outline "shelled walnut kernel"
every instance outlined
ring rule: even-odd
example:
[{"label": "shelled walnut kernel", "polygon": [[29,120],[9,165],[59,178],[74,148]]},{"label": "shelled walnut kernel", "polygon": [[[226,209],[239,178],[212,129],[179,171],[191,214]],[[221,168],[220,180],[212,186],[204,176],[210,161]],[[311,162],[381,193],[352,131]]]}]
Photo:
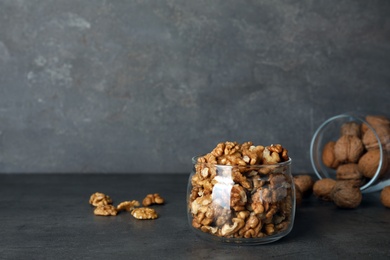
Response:
[{"label": "shelled walnut kernel", "polygon": [[144,198],[142,203],[144,207],[145,206],[149,206],[153,204],[164,204],[164,199],[157,193],[153,193],[155,194],[149,194]]},{"label": "shelled walnut kernel", "polygon": [[[105,193],[97,192],[90,196],[89,203],[93,206],[95,206],[94,210],[94,214],[98,216],[116,216],[119,212],[123,211],[127,211],[131,213],[131,215],[138,219],[155,219],[158,217],[157,213],[154,209],[148,208],[139,208],[140,204],[137,200],[128,201],[124,201],[120,203],[115,208],[112,204],[112,200],[110,196],[103,194]],[[153,194],[150,194],[145,197],[153,200],[152,201],[148,200],[148,202],[152,202],[148,205],[155,203],[156,204],[164,204],[164,199],[157,193]]]},{"label": "shelled walnut kernel", "polygon": [[139,208],[137,208],[131,211],[131,214],[134,218],[139,219],[154,219],[158,218],[158,215],[154,209],[143,207]]}]

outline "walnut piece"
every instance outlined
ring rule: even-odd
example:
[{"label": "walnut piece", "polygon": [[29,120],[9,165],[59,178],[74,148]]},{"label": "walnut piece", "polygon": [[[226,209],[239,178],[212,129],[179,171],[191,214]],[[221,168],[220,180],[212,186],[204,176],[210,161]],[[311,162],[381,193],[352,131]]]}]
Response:
[{"label": "walnut piece", "polygon": [[115,207],[112,205],[99,205],[94,209],[94,213],[95,215],[104,216],[113,216],[117,215],[117,211]]},{"label": "walnut piece", "polygon": [[137,200],[133,200],[131,201],[126,201],[122,202],[118,205],[116,209],[117,209],[118,213],[120,211],[131,211],[136,207],[140,206],[140,204]]},{"label": "walnut piece", "polygon": [[381,202],[385,207],[390,208],[390,186],[387,186],[383,188],[380,194],[380,198]]},{"label": "walnut piece", "polygon": [[154,209],[145,207],[141,207],[139,208],[135,208],[131,213],[132,216],[137,219],[144,220],[150,219],[154,219],[158,218],[158,215]]},{"label": "walnut piece", "polygon": [[164,204],[165,201],[164,200],[158,193],[153,193],[155,194],[149,194],[144,198],[142,203],[144,207],[154,204]]},{"label": "walnut piece", "polygon": [[336,180],[328,178],[324,178],[316,181],[313,186],[313,194],[317,197],[321,199],[326,201],[330,201],[332,200],[331,196],[331,192],[333,188],[336,183]]},{"label": "walnut piece", "polygon": [[333,188],[331,192],[331,197],[333,201],[336,205],[337,206],[341,208],[355,208],[359,206],[362,200],[362,194],[359,187],[350,182],[346,181],[337,181]]},{"label": "walnut piece", "polygon": [[112,204],[112,200],[109,196],[104,194],[105,193],[96,192],[90,196],[89,203],[94,206],[103,206]]},{"label": "walnut piece", "polygon": [[238,218],[233,218],[232,220],[233,224],[230,225],[226,223],[221,229],[221,235],[224,236],[228,236],[234,233],[242,228],[245,224],[245,223],[242,219]]}]

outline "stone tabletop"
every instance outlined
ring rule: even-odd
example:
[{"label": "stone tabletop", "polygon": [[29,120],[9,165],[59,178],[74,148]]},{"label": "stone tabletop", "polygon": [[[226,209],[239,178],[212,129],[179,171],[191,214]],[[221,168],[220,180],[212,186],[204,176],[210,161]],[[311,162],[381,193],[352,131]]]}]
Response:
[{"label": "stone tabletop", "polygon": [[[364,194],[362,203],[356,210],[337,209],[332,203],[321,201],[314,197],[306,198],[297,209],[294,227],[290,234],[278,241],[270,244],[255,246],[248,246],[214,243],[203,240],[192,232],[187,220],[186,205],[187,174],[0,174],[0,259],[240,259],[390,259],[390,210],[382,206],[379,201],[379,193]],[[90,195],[98,191],[110,195],[115,204],[125,200],[142,200],[147,193],[158,193],[166,200],[166,204],[153,206],[160,216],[154,220],[136,220],[128,212],[108,217],[97,216],[93,215],[93,208],[88,202]]]}]

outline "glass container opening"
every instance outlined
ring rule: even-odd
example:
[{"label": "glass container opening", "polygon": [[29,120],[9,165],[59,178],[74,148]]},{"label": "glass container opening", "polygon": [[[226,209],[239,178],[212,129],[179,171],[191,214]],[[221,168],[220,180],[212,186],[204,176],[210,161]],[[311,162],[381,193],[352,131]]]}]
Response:
[{"label": "glass container opening", "polygon": [[[322,153],[325,145],[330,141],[337,141],[337,139],[340,135],[340,130],[343,123],[350,122],[356,122],[361,124],[363,123],[373,132],[378,143],[378,147],[380,154],[379,163],[375,175],[360,187],[361,191],[364,192],[375,191],[372,189],[368,189],[378,182],[379,177],[382,169],[384,157],[384,149],[382,145],[379,137],[376,132],[374,128],[364,120],[364,117],[350,113],[346,113],[344,114],[338,115],[330,118],[320,125],[313,135],[310,146],[310,157],[311,163],[315,173],[319,179],[325,178],[329,178],[336,179],[336,170],[328,167],[323,163],[322,157]],[[375,190],[379,189],[378,186]]]}]

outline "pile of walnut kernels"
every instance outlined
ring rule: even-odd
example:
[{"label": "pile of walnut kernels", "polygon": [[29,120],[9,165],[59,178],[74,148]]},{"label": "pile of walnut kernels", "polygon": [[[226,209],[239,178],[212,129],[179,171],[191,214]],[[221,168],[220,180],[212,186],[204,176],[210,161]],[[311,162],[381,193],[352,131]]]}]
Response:
[{"label": "pile of walnut kernels", "polygon": [[155,219],[159,217],[156,211],[148,206],[155,204],[164,204],[164,199],[157,193],[149,194],[143,199],[142,204],[145,207],[139,207],[140,205],[139,201],[135,200],[129,201],[124,201],[120,203],[115,207],[112,200],[110,196],[100,192],[96,192],[90,196],[89,203],[90,204],[95,207],[94,210],[94,214],[98,216],[116,216],[119,212],[124,211],[130,212],[133,217],[137,219]]},{"label": "pile of walnut kernels", "polygon": [[[330,140],[324,147],[322,155],[322,160],[325,166],[336,170],[336,179],[326,178],[316,181],[313,187],[313,191],[314,195],[321,199],[328,201],[333,201],[338,207],[345,208],[355,208],[359,206],[362,200],[362,194],[359,188],[373,178],[379,166],[380,156],[379,144],[372,129],[365,124],[362,124],[352,121],[341,125],[339,138],[335,141]],[[368,115],[365,119],[368,124],[374,129],[378,136],[384,150],[390,151],[390,120],[384,116]],[[390,208],[390,185],[381,191],[381,201],[383,205]],[[384,160],[385,164],[382,167],[379,178],[389,178],[390,169],[388,163],[390,157]]]},{"label": "pile of walnut kernels", "polygon": [[[289,161],[288,151],[279,144],[267,146],[255,145],[251,142],[240,144],[236,142],[224,142],[217,145],[210,153],[198,158],[195,167],[195,171],[191,178],[191,190],[189,197],[188,205],[193,227],[202,231],[218,237],[229,238],[258,238],[274,235],[287,230],[291,227],[293,215],[293,189],[291,176],[285,173],[286,165],[276,165],[281,162]],[[266,167],[258,167],[258,165],[275,165]]]}]

